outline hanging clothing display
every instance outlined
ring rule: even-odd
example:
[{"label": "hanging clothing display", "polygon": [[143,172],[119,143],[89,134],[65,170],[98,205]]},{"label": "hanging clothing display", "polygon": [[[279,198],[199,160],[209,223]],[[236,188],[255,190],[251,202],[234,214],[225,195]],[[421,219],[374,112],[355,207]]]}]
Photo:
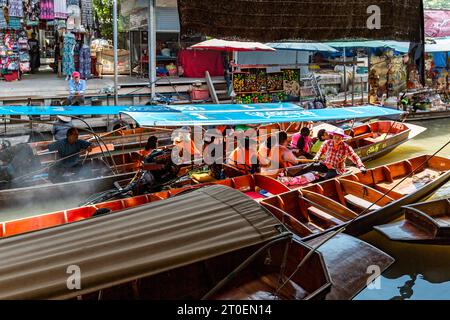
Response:
[{"label": "hanging clothing display", "polygon": [[15,30],[22,30],[21,18],[17,17],[15,17],[11,16],[10,19],[9,24],[9,28]]},{"label": "hanging clothing display", "polygon": [[82,79],[90,79],[91,75],[91,64],[90,47],[87,45],[83,45],[80,51],[79,58],[79,71]]},{"label": "hanging clothing display", "polygon": [[7,0],[0,0],[0,8],[5,7],[6,7],[8,3],[7,4]]},{"label": "hanging clothing display", "polygon": [[67,8],[67,4],[66,0],[54,0],[54,12],[55,18],[60,19],[66,19],[68,16]]},{"label": "hanging clothing display", "polygon": [[55,19],[54,2],[53,0],[41,0],[40,3],[40,8],[41,10],[40,15],[40,19],[45,20],[53,20]]},{"label": "hanging clothing display", "polygon": [[0,29],[6,29],[8,25],[4,15],[4,12],[2,7],[0,7]]},{"label": "hanging clothing display", "polygon": [[26,0],[22,3],[24,3],[24,17],[26,25],[31,26],[36,26],[39,24],[40,8],[40,4],[38,0]]},{"label": "hanging clothing display", "polygon": [[23,4],[22,0],[9,0],[9,15],[10,17],[14,17],[23,18],[24,16],[23,8]]},{"label": "hanging clothing display", "polygon": [[92,4],[92,0],[81,0],[81,22],[83,26],[87,27],[92,28],[94,23],[93,18]]},{"label": "hanging clothing display", "polygon": [[80,0],[67,0],[66,3],[67,1],[67,6],[71,6],[72,5],[76,6],[80,6]]},{"label": "hanging clothing display", "polygon": [[75,70],[74,55],[74,51],[76,43],[76,40],[74,35],[70,32],[66,32],[64,35],[64,42],[62,52],[62,67],[63,75],[67,76],[71,76],[72,74]]}]

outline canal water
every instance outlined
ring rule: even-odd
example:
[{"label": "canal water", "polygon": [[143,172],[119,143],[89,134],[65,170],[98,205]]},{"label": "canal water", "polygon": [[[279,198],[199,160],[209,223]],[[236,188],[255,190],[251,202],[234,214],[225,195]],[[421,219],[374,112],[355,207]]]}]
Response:
[{"label": "canal water", "polygon": [[[365,288],[354,300],[367,300],[371,299],[384,300],[427,300],[431,299],[444,300],[450,300],[450,246],[424,245],[410,244],[390,241],[376,232],[370,232],[361,238],[392,256],[396,260],[394,264],[384,272],[372,289]],[[428,130],[384,157],[369,163],[368,168],[423,154],[432,154],[450,140],[450,119],[441,119],[414,123],[428,128]],[[436,199],[450,197],[450,182],[429,198]],[[448,146],[437,155],[450,158],[450,146]]]}]

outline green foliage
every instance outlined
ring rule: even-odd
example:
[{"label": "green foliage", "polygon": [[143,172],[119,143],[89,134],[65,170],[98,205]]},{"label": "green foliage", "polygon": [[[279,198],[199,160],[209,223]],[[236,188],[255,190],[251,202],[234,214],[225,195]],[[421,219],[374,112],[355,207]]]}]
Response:
[{"label": "green foliage", "polygon": [[[94,15],[96,16],[99,23],[100,33],[102,38],[112,40],[113,36],[113,0],[93,0],[93,7]],[[120,6],[117,11],[120,12]],[[119,7],[119,0],[118,5]]]},{"label": "green foliage", "polygon": [[424,0],[424,8],[429,9],[450,9],[450,1],[448,0]]}]

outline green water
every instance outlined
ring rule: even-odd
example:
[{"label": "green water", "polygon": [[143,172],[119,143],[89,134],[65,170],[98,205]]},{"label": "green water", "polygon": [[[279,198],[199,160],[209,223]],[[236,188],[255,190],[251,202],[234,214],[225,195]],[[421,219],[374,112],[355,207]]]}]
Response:
[{"label": "green water", "polygon": [[[450,300],[450,246],[422,245],[410,244],[390,241],[376,232],[371,232],[361,238],[396,258],[396,262],[381,275],[379,289],[364,289],[354,300],[366,300],[370,299],[385,300],[393,299],[400,300],[428,300],[432,299],[445,300]],[[371,162],[367,167],[371,167],[396,161],[422,154],[432,154],[450,140],[450,119],[415,122],[414,123],[428,128],[428,130],[384,157]],[[450,197],[450,183],[437,191],[431,198],[441,198]],[[450,158],[450,146],[448,146],[437,155]]]}]

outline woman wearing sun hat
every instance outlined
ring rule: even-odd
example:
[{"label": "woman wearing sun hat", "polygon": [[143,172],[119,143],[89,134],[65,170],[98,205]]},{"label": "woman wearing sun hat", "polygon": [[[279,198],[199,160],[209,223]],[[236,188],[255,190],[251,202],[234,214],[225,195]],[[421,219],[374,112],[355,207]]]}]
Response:
[{"label": "woman wearing sun hat", "polygon": [[345,164],[348,157],[364,174],[366,169],[359,156],[354,152],[353,148],[343,140],[351,137],[346,135],[343,129],[337,128],[335,130],[329,133],[332,138],[329,140],[325,141],[313,160],[317,162],[317,163],[297,173],[299,175],[314,171],[325,174],[323,179],[331,179],[346,172]]},{"label": "woman wearing sun hat", "polygon": [[68,132],[69,128],[73,127],[72,118],[70,117],[58,115],[57,117],[57,121],[54,122],[52,129],[52,133],[56,141],[62,140],[66,138],[67,130]]}]

